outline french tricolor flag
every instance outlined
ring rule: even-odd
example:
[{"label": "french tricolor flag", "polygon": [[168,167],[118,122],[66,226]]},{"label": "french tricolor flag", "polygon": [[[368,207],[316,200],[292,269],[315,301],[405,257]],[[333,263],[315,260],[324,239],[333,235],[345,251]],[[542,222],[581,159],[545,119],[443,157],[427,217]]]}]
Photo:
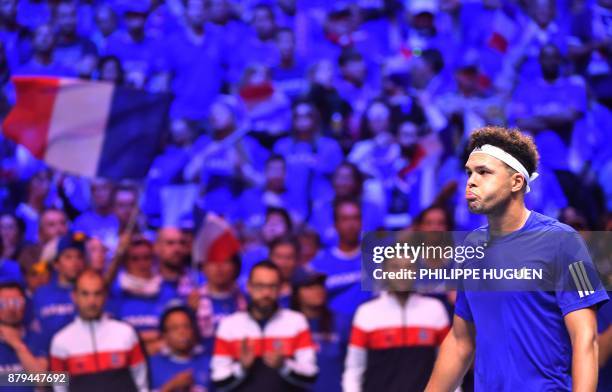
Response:
[{"label": "french tricolor flag", "polygon": [[36,157],[57,169],[88,177],[102,177],[116,180],[125,179],[141,179],[145,177],[161,143],[161,137],[170,101],[168,96],[115,86],[111,83],[62,78],[33,76],[14,76],[12,79],[16,88],[17,98],[16,104],[3,123],[3,132],[6,137],[24,146]]}]

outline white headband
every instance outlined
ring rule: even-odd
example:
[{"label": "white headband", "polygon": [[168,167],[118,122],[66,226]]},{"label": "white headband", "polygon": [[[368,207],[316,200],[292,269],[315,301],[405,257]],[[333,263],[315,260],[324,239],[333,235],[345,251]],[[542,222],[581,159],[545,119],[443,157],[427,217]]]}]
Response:
[{"label": "white headband", "polygon": [[535,180],[539,175],[536,171],[530,176],[525,167],[513,156],[502,149],[498,147],[489,144],[485,144],[485,145],[475,148],[470,155],[476,153],[482,153],[487,154],[502,161],[522,175],[525,179],[526,183],[526,193],[530,193],[530,182]]}]

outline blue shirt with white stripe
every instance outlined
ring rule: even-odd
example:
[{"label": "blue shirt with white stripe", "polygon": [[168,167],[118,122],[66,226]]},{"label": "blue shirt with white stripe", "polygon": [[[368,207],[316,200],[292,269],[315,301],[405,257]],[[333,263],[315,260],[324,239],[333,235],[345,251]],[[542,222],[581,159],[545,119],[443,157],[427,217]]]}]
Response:
[{"label": "blue shirt with white stripe", "polygon": [[572,228],[553,219],[532,211],[524,226],[515,232],[500,237],[488,238],[487,226],[476,230],[475,234],[484,233],[487,238],[486,255],[484,264],[490,254],[502,255],[506,268],[543,268],[545,279],[552,280],[557,289],[523,290],[509,281],[498,282],[504,289],[488,290],[458,290],[455,314],[465,320],[474,324],[476,330],[475,391],[570,391],[572,383],[571,375],[572,349],[570,338],[563,318],[572,311],[603,304],[609,299],[598,277],[584,242]]}]

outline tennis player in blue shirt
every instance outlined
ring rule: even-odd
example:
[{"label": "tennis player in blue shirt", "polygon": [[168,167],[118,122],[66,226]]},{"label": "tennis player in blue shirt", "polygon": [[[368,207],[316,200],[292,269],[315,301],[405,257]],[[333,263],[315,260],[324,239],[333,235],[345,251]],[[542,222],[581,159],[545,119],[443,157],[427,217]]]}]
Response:
[{"label": "tennis player in blue shirt", "polygon": [[[596,308],[609,299],[598,278],[584,243],[573,229],[553,219],[526,208],[524,199],[530,184],[537,176],[538,152],[531,138],[517,131],[498,127],[485,127],[471,134],[469,149],[471,153],[465,166],[468,176],[465,195],[470,212],[486,215],[489,224],[479,230],[487,234],[488,242],[485,252],[503,250],[504,259],[524,265],[523,261],[516,258],[514,253],[523,253],[526,245],[529,250],[527,263],[539,263],[547,270],[559,271],[557,290],[458,291],[453,325],[442,346],[426,392],[455,391],[474,358],[475,391],[596,391],[598,375],[598,357]],[[528,233],[548,233],[558,240],[534,242]]]}]

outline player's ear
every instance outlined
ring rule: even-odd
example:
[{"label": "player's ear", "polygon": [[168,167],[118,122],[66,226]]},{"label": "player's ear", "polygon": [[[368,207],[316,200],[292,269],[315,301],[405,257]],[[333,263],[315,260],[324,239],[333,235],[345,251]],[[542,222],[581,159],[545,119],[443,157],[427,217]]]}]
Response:
[{"label": "player's ear", "polygon": [[511,191],[514,192],[519,192],[524,188],[525,184],[525,178],[519,173],[513,173],[511,177]]}]

